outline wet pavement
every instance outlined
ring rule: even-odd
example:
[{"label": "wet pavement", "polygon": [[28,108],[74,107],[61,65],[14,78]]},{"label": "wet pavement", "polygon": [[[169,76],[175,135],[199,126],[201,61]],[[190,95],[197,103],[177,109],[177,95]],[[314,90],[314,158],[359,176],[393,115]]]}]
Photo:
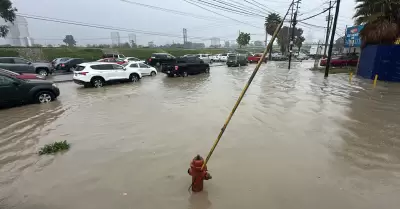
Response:
[{"label": "wet pavement", "polygon": [[[187,190],[191,179],[187,172],[190,160],[197,153],[206,155],[255,65],[239,68],[213,67],[209,75],[205,74],[183,78],[168,78],[161,74],[155,77],[144,77],[140,83],[117,84],[100,89],[86,89],[72,83],[60,83],[61,95],[58,101],[44,105],[29,105],[0,111],[0,208],[44,209],[51,208],[99,209],[120,208],[172,208],[230,208],[334,209],[341,208],[364,209],[398,209],[400,202],[400,110],[400,84],[379,83],[374,90],[370,81],[354,78],[350,85],[346,75],[331,75],[328,80],[323,80],[323,74],[304,70],[314,64],[308,61],[295,64],[295,69],[288,72],[286,64],[277,62],[268,64],[268,69],[262,68],[254,81],[210,161],[208,167],[214,179],[205,182],[205,192],[191,195]],[[72,145],[68,152],[51,156],[39,156],[35,153],[43,144],[67,139]]]}]

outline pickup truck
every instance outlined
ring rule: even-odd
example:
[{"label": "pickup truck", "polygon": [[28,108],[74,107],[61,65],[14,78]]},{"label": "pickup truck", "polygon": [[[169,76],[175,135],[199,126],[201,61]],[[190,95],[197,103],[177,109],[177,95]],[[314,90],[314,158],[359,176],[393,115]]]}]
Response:
[{"label": "pickup truck", "polygon": [[[348,56],[341,56],[332,58],[330,64],[332,67],[336,67],[351,66],[357,66],[358,62],[358,56],[356,55],[350,55]],[[327,62],[327,59],[322,59],[320,62],[320,66],[326,66]]]},{"label": "pickup truck", "polygon": [[177,58],[175,63],[167,63],[162,65],[161,68],[161,72],[167,74],[168,77],[173,77],[178,76],[185,77],[189,75],[192,75],[202,73],[209,73],[210,69],[210,67],[208,63],[203,63],[205,62],[196,56],[185,56],[183,57],[179,57]]},{"label": "pickup truck", "polygon": [[1,68],[18,73],[29,73],[38,74],[42,76],[47,76],[52,73],[53,73],[54,69],[51,63],[33,63],[29,61],[19,57],[0,57],[0,68]]},{"label": "pickup truck", "polygon": [[[258,63],[262,56],[262,54],[260,53],[255,54],[250,56],[249,55],[247,59],[249,63],[254,63],[252,62]],[[266,59],[266,57],[264,60],[265,63]]]}]

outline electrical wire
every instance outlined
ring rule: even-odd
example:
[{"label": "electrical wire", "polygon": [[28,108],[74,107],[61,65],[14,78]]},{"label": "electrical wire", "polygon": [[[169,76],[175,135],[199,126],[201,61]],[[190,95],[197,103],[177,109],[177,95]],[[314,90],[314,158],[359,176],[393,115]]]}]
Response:
[{"label": "electrical wire", "polygon": [[209,9],[197,4],[198,3],[192,2],[195,0],[183,0],[188,3],[196,6],[210,12],[224,17],[232,20],[239,23],[245,24],[249,26],[257,28],[264,29],[263,27],[254,26],[254,25],[238,20],[225,15],[219,13]]},{"label": "electrical wire", "polygon": [[235,6],[231,6],[230,8],[226,7],[227,6],[226,2],[222,2],[218,0],[214,0],[214,2],[218,2],[216,4],[208,1],[200,0],[196,0],[198,4],[200,4],[213,8],[225,11],[230,12],[241,15],[247,16],[260,17],[265,17],[257,13],[239,8]]},{"label": "electrical wire", "polygon": [[[33,15],[17,13],[17,15],[30,19],[40,20],[44,21],[53,22],[72,25],[88,27],[100,29],[115,30],[115,31],[132,32],[142,34],[158,36],[172,37],[177,38],[182,38],[182,35],[175,34],[171,34],[156,32],[139,30],[115,27],[110,26],[93,24],[68,20],[54,18],[50,17],[46,17]],[[196,37],[192,36],[194,37],[189,37],[190,39],[203,40],[208,40],[212,38],[213,37]]]}]

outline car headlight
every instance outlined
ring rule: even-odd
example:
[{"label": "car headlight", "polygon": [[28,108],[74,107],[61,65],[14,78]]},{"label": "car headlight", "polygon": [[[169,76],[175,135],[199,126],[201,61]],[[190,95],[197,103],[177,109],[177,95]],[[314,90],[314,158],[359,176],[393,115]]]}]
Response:
[{"label": "car headlight", "polygon": [[56,88],[58,88],[56,84],[54,83],[51,85]]}]

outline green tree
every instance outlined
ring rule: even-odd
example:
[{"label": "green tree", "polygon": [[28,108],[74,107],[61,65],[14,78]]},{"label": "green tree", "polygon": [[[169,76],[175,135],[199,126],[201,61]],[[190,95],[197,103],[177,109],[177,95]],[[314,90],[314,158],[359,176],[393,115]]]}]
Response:
[{"label": "green tree", "polygon": [[[266,19],[265,26],[267,34],[269,34],[271,36],[273,35],[276,29],[279,25],[282,20],[282,19],[279,14],[275,13],[270,13],[267,17]],[[269,55],[269,59],[271,59],[271,56],[272,50],[270,50]]]},{"label": "green tree", "polygon": [[[16,14],[14,13],[18,10],[17,9],[12,7],[12,2],[9,0],[0,0],[0,17],[4,19],[6,22],[10,22],[13,23],[16,18]],[[4,37],[8,34],[9,30],[9,29],[7,25],[0,25],[0,37]]]},{"label": "green tree", "polygon": [[364,28],[361,30],[360,34],[363,47],[367,44],[392,44],[396,41],[399,36],[400,32],[400,0],[356,0],[356,12],[353,17],[355,20],[355,24],[358,25],[365,24]]},{"label": "green tree", "polygon": [[131,48],[131,45],[127,42],[124,43],[119,46],[122,48]]},{"label": "green tree", "polygon": [[305,41],[305,39],[301,34],[300,36],[295,38],[294,43],[294,44],[298,49],[298,55],[300,52],[300,50],[304,41]]},{"label": "green tree", "polygon": [[238,37],[237,40],[236,40],[239,46],[240,49],[243,46],[245,46],[249,44],[251,38],[250,37],[250,33],[247,33],[241,32]]},{"label": "green tree", "polygon": [[[288,51],[290,44],[290,42],[289,42],[292,32],[292,28],[289,29],[287,26],[284,26],[280,31],[277,37],[278,45],[279,43],[281,53],[284,54]],[[300,48],[305,39],[302,35],[303,33],[303,29],[299,28],[295,28],[294,30],[294,34],[295,38],[293,42],[296,46],[300,45]],[[300,44],[301,42],[301,46]]]},{"label": "green tree", "polygon": [[340,52],[342,52],[344,48],[345,40],[345,36],[341,36],[343,37],[339,37],[337,40],[336,38],[334,46],[335,50],[336,50]]},{"label": "green tree", "polygon": [[131,48],[137,48],[137,45],[134,40],[130,40],[130,44]]},{"label": "green tree", "polygon": [[76,45],[76,41],[75,41],[73,36],[71,35],[66,35],[66,36],[63,41],[63,42],[69,46],[70,47],[74,46]]}]

